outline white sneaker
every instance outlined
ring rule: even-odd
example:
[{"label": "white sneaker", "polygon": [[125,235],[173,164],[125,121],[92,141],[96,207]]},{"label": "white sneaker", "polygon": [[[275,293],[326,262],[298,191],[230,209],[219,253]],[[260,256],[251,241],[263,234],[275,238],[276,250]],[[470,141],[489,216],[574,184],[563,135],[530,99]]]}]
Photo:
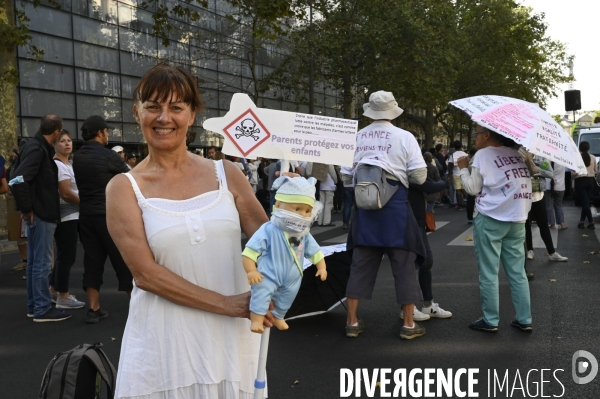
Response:
[{"label": "white sneaker", "polygon": [[440,318],[449,318],[453,316],[453,314],[452,313],[441,308],[440,308],[438,303],[434,303],[432,306],[428,307],[422,307],[421,312],[422,310],[422,313],[429,316],[429,317]]},{"label": "white sneaker", "polygon": [[51,302],[56,304],[58,299],[58,292],[54,292],[54,293],[50,291],[51,301]]},{"label": "white sneaker", "polygon": [[[418,307],[414,307],[413,316],[413,320],[416,321],[425,321],[430,319],[430,315],[422,313],[416,308]],[[403,308],[402,310],[401,308],[399,317],[403,320],[404,319]]]},{"label": "white sneaker", "polygon": [[549,256],[549,260],[553,261],[564,262],[568,261],[568,258],[560,255],[558,252],[556,252]]},{"label": "white sneaker", "polygon": [[528,250],[527,253],[527,259],[532,260],[534,259],[534,251],[532,250]]}]

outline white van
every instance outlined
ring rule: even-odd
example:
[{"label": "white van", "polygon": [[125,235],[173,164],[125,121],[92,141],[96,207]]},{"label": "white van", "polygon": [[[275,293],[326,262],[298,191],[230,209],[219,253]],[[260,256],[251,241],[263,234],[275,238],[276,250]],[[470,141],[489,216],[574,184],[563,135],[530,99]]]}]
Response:
[{"label": "white van", "polygon": [[590,144],[590,148],[589,153],[595,155],[598,162],[600,165],[600,125],[596,124],[589,127],[582,127],[578,129],[575,133],[573,138],[578,147],[580,142],[586,141]]},{"label": "white van", "polygon": [[[589,127],[583,127],[576,129],[573,138],[578,147],[581,142],[586,141],[590,144],[590,148],[589,153],[594,155],[598,164],[600,165],[600,125],[596,124]],[[595,184],[591,200],[592,204],[600,204],[600,184]],[[579,202],[575,195],[575,204],[579,206]],[[600,176],[600,172],[596,178],[597,183]]]}]

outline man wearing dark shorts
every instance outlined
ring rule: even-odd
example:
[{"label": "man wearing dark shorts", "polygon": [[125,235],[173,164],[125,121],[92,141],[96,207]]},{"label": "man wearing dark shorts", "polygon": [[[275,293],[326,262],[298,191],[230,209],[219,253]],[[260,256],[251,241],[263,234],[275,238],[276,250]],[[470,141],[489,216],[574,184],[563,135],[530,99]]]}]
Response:
[{"label": "man wearing dark shorts", "polygon": [[348,238],[347,248],[353,250],[350,274],[346,289],[347,306],[346,336],[354,338],[364,331],[364,323],[357,315],[359,301],[371,299],[377,274],[384,254],[388,256],[394,278],[397,304],[402,305],[403,325],[400,332],[400,339],[413,339],[425,335],[425,329],[414,322],[414,303],[423,299],[417,280],[415,261],[424,259],[426,252],[421,233],[407,198],[409,184],[422,185],[427,177],[427,168],[416,140],[412,134],[393,125],[391,121],[399,116],[403,112],[390,92],[379,91],[370,95],[369,103],[362,105],[365,110],[363,115],[374,120],[371,124],[357,133],[356,150],[354,156],[354,165],[366,164],[379,167],[384,171],[388,185],[397,187],[396,191],[385,205],[380,209],[363,209],[357,206],[353,211]]},{"label": "man wearing dark shorts", "polygon": [[108,144],[108,131],[109,127],[101,116],[95,115],[87,118],[81,128],[82,136],[86,141],[74,157],[73,166],[76,180],[78,184],[80,200],[79,234],[84,250],[84,264],[83,287],[87,294],[90,306],[87,315],[87,323],[96,323],[100,320],[107,317],[108,313],[100,308],[99,299],[99,292],[103,282],[104,264],[108,256],[119,281],[118,290],[130,293],[133,287],[133,277],[108,232],[106,221],[106,201],[105,192],[107,184],[116,174],[126,173],[130,170],[119,154],[104,147]]}]

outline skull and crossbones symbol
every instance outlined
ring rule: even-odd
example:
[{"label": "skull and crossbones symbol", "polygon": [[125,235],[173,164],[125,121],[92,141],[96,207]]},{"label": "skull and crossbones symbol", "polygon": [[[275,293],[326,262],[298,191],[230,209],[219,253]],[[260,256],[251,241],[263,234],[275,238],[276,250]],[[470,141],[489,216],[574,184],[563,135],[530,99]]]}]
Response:
[{"label": "skull and crossbones symbol", "polygon": [[256,141],[260,138],[254,134],[260,134],[260,129],[256,128],[256,123],[254,120],[247,118],[242,121],[240,125],[236,126],[236,130],[241,133],[235,135],[238,140],[241,136],[252,137]]}]

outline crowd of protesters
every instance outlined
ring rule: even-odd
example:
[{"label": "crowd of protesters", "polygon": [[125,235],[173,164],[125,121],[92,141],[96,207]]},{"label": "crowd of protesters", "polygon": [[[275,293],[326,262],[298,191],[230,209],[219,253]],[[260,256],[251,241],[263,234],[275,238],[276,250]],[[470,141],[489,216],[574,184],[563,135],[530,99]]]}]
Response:
[{"label": "crowd of protesters", "polygon": [[[148,156],[143,159],[119,146],[108,148],[110,125],[99,115],[90,116],[80,126],[84,143],[73,156],[73,139],[58,115],[44,115],[36,135],[11,154],[11,164],[0,181],[0,194],[9,191],[9,239],[18,242],[22,260],[14,270],[26,270],[27,314],[35,323],[70,319],[69,310],[87,307],[86,323],[94,324],[109,316],[99,303],[105,262],[108,257],[119,282],[118,289],[131,297],[130,312],[122,347],[116,397],[135,397],[158,391],[191,397],[250,396],[259,343],[243,324],[249,313],[248,283],[240,258],[230,256],[238,251],[241,232],[250,238],[267,219],[276,201],[273,183],[280,175],[314,177],[317,181],[316,197],[325,207],[316,221],[319,226],[333,226],[332,213],[342,213],[342,229],[348,229],[347,249],[353,252],[347,289],[346,337],[359,337],[367,323],[357,315],[360,301],[371,299],[383,254],[389,257],[395,283],[396,302],[400,305],[401,339],[413,339],[425,335],[425,328],[415,322],[434,318],[449,318],[453,315],[433,300],[433,255],[426,231],[435,231],[434,208],[446,202],[459,211],[467,207],[467,222],[473,224],[475,251],[478,265],[482,317],[468,324],[471,329],[489,332],[499,331],[499,266],[501,260],[509,282],[517,317],[509,324],[525,333],[533,330],[526,261],[533,258],[531,224],[536,222],[551,261],[568,261],[554,249],[549,228],[567,228],[562,209],[566,169],[533,155],[497,133],[477,125],[474,132],[475,147],[466,153],[458,140],[447,153],[441,143],[429,150],[421,150],[415,136],[391,123],[403,112],[390,92],[374,92],[364,107],[364,116],[373,122],[358,132],[353,168],[316,163],[263,159],[250,160],[224,155],[214,147],[192,153],[187,148],[184,135],[203,105],[193,78],[183,68],[160,65],[147,72],[134,91],[134,111],[148,145]],[[380,169],[383,184],[391,193],[376,210],[357,206],[354,188],[361,169],[368,166]],[[585,141],[579,146],[588,174],[574,176],[575,189],[583,202],[579,228],[594,228],[588,197],[598,168]],[[75,261],[78,236],[84,249],[83,285],[87,303],[70,294],[70,270]],[[187,363],[183,374],[167,367],[174,358]],[[187,356],[191,346],[204,356]],[[529,173],[509,174],[515,166]],[[200,376],[191,370],[214,370]],[[268,314],[264,325],[271,327],[272,316]]]},{"label": "crowd of protesters", "polygon": [[[62,122],[58,116],[48,115],[42,119],[38,135],[11,152],[10,167],[6,168],[0,191],[9,189],[7,182],[20,175],[28,184],[12,184],[12,195],[8,196],[9,239],[17,242],[22,261],[12,269],[16,271],[27,269],[28,262],[33,265],[24,277],[31,288],[28,303],[28,315],[36,321],[64,319],[69,317],[63,310],[82,308],[86,304],[69,293],[70,269],[75,260],[77,237],[81,240],[85,252],[83,284],[89,304],[87,322],[94,323],[108,315],[100,308],[99,297],[105,260],[108,256],[119,280],[119,290],[131,293],[131,274],[106,229],[105,198],[104,189],[114,175],[130,171],[141,160],[135,152],[128,152],[120,145],[107,149],[110,128],[101,116],[91,116],[82,126],[84,143],[74,157],[72,135],[62,128]],[[447,204],[460,211],[466,205],[468,223],[473,223],[476,197],[463,187],[458,159],[467,157],[470,172],[477,148],[473,147],[468,154],[462,151],[463,144],[456,140],[448,152],[441,143],[427,151],[414,151],[424,163],[427,170],[427,182],[409,185],[408,198],[421,233],[425,251],[420,255],[424,260],[417,269],[425,306],[412,310],[416,321],[428,320],[427,308],[433,305],[439,315],[452,315],[434,303],[430,293],[432,256],[427,239],[427,219],[434,211],[434,207]],[[536,223],[550,260],[563,261],[569,260],[555,251],[549,229],[567,228],[562,209],[562,201],[565,191],[565,168],[541,158],[522,153],[531,158],[528,167],[533,167],[531,210],[525,220],[525,237],[526,259],[534,259],[531,225]],[[332,213],[342,213],[342,229],[349,229],[354,196],[353,180],[343,178],[344,173],[351,174],[351,170],[337,166],[290,161],[289,172],[306,177],[318,178],[316,197],[325,205],[316,223],[321,226],[333,226]],[[208,160],[228,159],[243,173],[267,215],[272,211],[275,194],[271,186],[280,173],[281,160],[261,159],[254,160],[225,156],[215,147],[209,147],[205,153]],[[580,148],[589,171],[587,176],[573,175],[575,188],[582,202],[582,215],[578,227],[584,227],[585,217],[589,221],[587,228],[594,228],[589,202],[589,183],[597,172],[595,158],[588,155],[585,141]],[[43,186],[34,182],[50,177],[43,174],[54,172],[57,182],[57,190],[52,186]],[[32,222],[31,209],[39,209],[39,223]],[[47,285],[42,276],[51,268]],[[49,285],[49,294],[39,287]],[[204,153],[198,149],[195,154],[203,157]],[[404,319],[404,302],[400,317]],[[42,163],[50,167],[40,170]],[[396,159],[392,165],[402,165]],[[527,273],[530,280],[534,274]],[[50,302],[57,303],[53,309]],[[358,322],[351,317],[352,324]]]}]

